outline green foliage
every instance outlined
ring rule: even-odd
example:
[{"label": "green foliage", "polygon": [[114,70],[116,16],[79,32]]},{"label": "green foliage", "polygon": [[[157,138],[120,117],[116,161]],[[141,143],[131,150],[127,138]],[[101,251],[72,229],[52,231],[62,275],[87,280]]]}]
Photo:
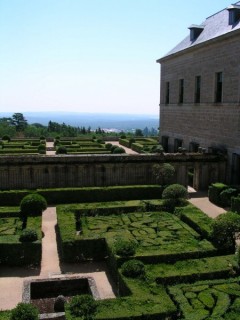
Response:
[{"label": "green foliage", "polygon": [[183,186],[179,184],[173,184],[169,186],[168,186],[163,190],[162,197],[164,199],[175,199],[173,200],[180,199],[187,199],[188,195],[187,189]]},{"label": "green foliage", "polygon": [[231,209],[233,212],[240,213],[240,196],[236,197],[232,197],[231,200]]},{"label": "green foliage", "polygon": [[3,141],[8,141],[8,143],[11,139],[8,135],[4,135],[2,138]]},{"label": "green foliage", "polygon": [[159,154],[163,153],[164,150],[162,146],[160,145],[155,145],[151,147],[151,153],[161,153]]},{"label": "green foliage", "polygon": [[34,306],[30,304],[22,303],[20,303],[12,310],[10,320],[38,320],[38,309]]},{"label": "green foliage", "polygon": [[111,150],[112,144],[110,143],[106,143],[105,147],[106,147],[107,150]]},{"label": "green foliage", "polygon": [[123,265],[121,267],[122,274],[126,276],[127,277],[135,278],[142,277],[145,275],[145,268],[144,263],[138,260],[134,259],[124,262]]},{"label": "green foliage", "polygon": [[67,148],[65,146],[61,146],[61,145],[57,147],[56,154],[67,154]]},{"label": "green foliage", "polygon": [[170,293],[178,304],[180,308],[182,316],[181,319],[189,319],[199,320],[203,319],[220,320],[235,320],[239,319],[240,299],[239,297],[240,287],[237,279],[229,279],[227,280],[217,280],[200,282],[188,285],[183,284],[175,286],[169,288]]},{"label": "green foliage", "polygon": [[120,147],[118,147],[113,150],[113,154],[121,154],[126,153],[124,148]]},{"label": "green foliage", "polygon": [[237,213],[228,212],[223,214],[222,214],[215,219],[212,224],[212,234],[211,232],[212,241],[220,248],[224,250],[234,250],[235,246],[235,233],[236,233],[240,232],[240,217]]},{"label": "green foliage", "polygon": [[[143,199],[156,199],[160,197],[162,192],[162,187],[158,185],[134,185],[130,186],[123,186],[101,187],[68,188],[44,189],[37,189],[36,192],[41,195],[45,198],[48,204],[59,204],[93,202],[120,201],[124,200]],[[1,205],[19,205],[20,201],[27,195],[29,194],[29,190],[7,190],[5,191],[0,191],[0,201]]]},{"label": "green foliage", "polygon": [[192,205],[188,203],[188,205],[183,207],[177,207],[174,212],[179,218],[190,226],[196,231],[206,238],[208,239],[210,237],[212,229],[211,227],[213,220],[213,219],[208,216],[208,215],[204,213],[199,209]]},{"label": "green foliage", "polygon": [[168,263],[150,264],[145,266],[146,273],[150,281],[155,281],[159,283],[165,284],[188,283],[198,280],[221,278],[228,277],[237,273],[238,267],[235,255],[228,255],[226,256],[221,256],[200,258],[196,259],[180,260],[173,263]]},{"label": "green foliage", "polygon": [[19,241],[22,242],[33,242],[38,240],[37,232],[35,230],[29,229],[24,229],[21,234],[19,238]]},{"label": "green foliage", "polygon": [[214,183],[209,187],[208,194],[209,200],[213,203],[220,206],[222,205],[220,198],[220,196],[221,192],[228,188],[228,186],[222,183]]},{"label": "green foliage", "polygon": [[170,183],[175,173],[175,167],[168,163],[164,163],[162,164],[154,164],[152,170],[155,177],[157,181],[164,185]]},{"label": "green foliage", "polygon": [[39,194],[35,193],[25,196],[21,201],[20,206],[21,214],[24,216],[30,216],[41,215],[43,210],[45,210],[47,207],[47,203],[44,197]]},{"label": "green foliage", "polygon": [[71,300],[66,306],[66,307],[74,317],[78,317],[83,320],[90,320],[95,318],[95,315],[97,311],[97,304],[95,300],[94,300],[92,296],[83,294],[85,295],[80,295],[74,296]]},{"label": "green foliage", "polygon": [[115,253],[120,256],[125,257],[133,256],[135,254],[136,250],[136,244],[127,240],[122,239],[118,239],[115,243],[114,247],[115,249]]},{"label": "green foliage", "polygon": [[220,202],[223,207],[230,207],[231,205],[231,199],[232,197],[237,195],[237,190],[233,188],[229,188],[222,190],[219,196]]}]

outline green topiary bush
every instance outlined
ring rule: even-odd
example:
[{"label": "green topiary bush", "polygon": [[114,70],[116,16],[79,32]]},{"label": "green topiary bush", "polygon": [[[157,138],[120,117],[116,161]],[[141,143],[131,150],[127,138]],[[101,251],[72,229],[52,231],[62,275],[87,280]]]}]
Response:
[{"label": "green topiary bush", "polygon": [[233,212],[240,213],[240,196],[236,197],[232,197],[231,200],[231,209]]},{"label": "green topiary bush", "polygon": [[124,276],[133,278],[142,277],[145,275],[145,268],[144,263],[138,260],[132,259],[132,260],[125,261],[121,267],[122,273]]},{"label": "green topiary bush", "polygon": [[41,154],[45,154],[46,152],[46,146],[44,144],[40,144],[38,147],[38,152]]},{"label": "green topiary bush", "polygon": [[228,188],[228,186],[222,183],[214,183],[210,186],[209,187],[208,193],[209,201],[210,201],[215,204],[219,206],[221,206],[220,193],[226,189]]},{"label": "green topiary bush", "polygon": [[87,320],[94,319],[94,317],[97,311],[97,304],[95,300],[94,300],[92,296],[85,294],[81,295],[77,295],[72,298],[70,302],[66,306],[73,317],[79,317],[79,319]]},{"label": "green topiary bush", "polygon": [[188,195],[187,189],[183,186],[179,184],[173,184],[171,185],[170,185],[163,190],[162,197],[164,199],[176,199],[174,200],[181,199],[187,199]]},{"label": "green topiary bush", "polygon": [[133,256],[135,254],[136,250],[136,244],[127,240],[119,239],[115,242],[114,249],[116,254],[120,256],[125,257]]},{"label": "green topiary bush", "polygon": [[34,216],[41,215],[43,210],[45,210],[47,207],[47,203],[44,197],[36,193],[35,193],[27,195],[23,198],[20,204],[20,209],[22,216],[26,217],[27,216]]},{"label": "green topiary bush", "polygon": [[221,249],[226,250],[230,250],[230,251],[234,250],[235,246],[235,234],[240,232],[240,216],[236,213],[230,212],[225,213],[220,215],[213,221],[212,226],[211,238],[215,245]]},{"label": "green topiary bush", "polygon": [[224,207],[230,207],[231,205],[231,199],[232,197],[237,195],[237,190],[233,188],[228,188],[224,190],[220,193],[220,195],[219,196],[221,205]]},{"label": "green topiary bush", "polygon": [[113,150],[113,154],[121,154],[126,153],[124,148],[120,147],[118,147]]},{"label": "green topiary bush", "polygon": [[56,151],[56,154],[67,154],[67,148],[64,146],[59,146]]},{"label": "green topiary bush", "polygon": [[2,138],[2,140],[7,141],[9,142],[11,139],[8,135],[4,135]]},{"label": "green topiary bush", "polygon": [[19,241],[22,242],[33,242],[38,240],[37,232],[35,230],[31,229],[24,229],[21,234],[19,238]]},{"label": "green topiary bush", "polygon": [[107,150],[111,150],[112,144],[111,143],[107,143],[105,146]]},{"label": "green topiary bush", "polygon": [[34,306],[30,304],[23,303],[19,303],[11,312],[10,320],[38,320],[38,309]]}]

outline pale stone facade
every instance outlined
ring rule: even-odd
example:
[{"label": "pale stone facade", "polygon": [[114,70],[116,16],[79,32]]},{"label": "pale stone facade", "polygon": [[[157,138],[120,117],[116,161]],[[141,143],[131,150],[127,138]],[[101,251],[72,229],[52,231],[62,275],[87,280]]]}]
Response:
[{"label": "pale stone facade", "polygon": [[[191,151],[196,151],[198,147],[206,148],[208,152],[226,151],[228,158],[227,182],[240,184],[240,1],[233,6],[227,8],[208,18],[201,26],[190,26],[190,35],[165,56],[157,61],[161,64],[160,111],[160,129],[162,142],[167,152],[176,152],[179,146]],[[231,13],[236,13],[235,21],[229,21]],[[191,31],[197,31],[195,38]]]}]

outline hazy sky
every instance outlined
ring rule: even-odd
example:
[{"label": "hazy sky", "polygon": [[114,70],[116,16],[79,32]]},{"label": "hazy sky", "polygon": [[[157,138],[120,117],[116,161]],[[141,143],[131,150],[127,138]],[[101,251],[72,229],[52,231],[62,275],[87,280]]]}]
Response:
[{"label": "hazy sky", "polygon": [[188,27],[192,24],[199,24],[212,14],[230,5],[231,1],[219,0],[173,0],[169,1],[165,0],[0,0],[0,111],[20,112],[29,111],[65,111],[88,112],[133,113],[158,114],[159,94],[159,66],[155,61],[171,49],[189,33]]}]

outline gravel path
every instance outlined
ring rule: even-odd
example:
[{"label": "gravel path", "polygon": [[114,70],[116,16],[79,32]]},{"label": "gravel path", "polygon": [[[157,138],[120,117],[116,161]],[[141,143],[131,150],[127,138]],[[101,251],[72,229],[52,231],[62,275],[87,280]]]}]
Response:
[{"label": "gravel path", "polygon": [[208,215],[209,217],[214,218],[215,218],[221,214],[226,212],[227,211],[222,208],[217,206],[210,202],[206,193],[196,192],[198,193],[190,193],[190,197],[189,202],[191,203]]},{"label": "gravel path", "polygon": [[19,268],[13,267],[14,268],[2,266],[0,268],[0,310],[8,310],[14,308],[18,303],[22,301],[22,297],[23,281],[27,279],[34,279],[60,277],[64,273],[65,278],[69,272],[69,277],[79,275],[90,276],[95,279],[96,285],[99,293],[100,299],[116,298],[111,283],[113,283],[108,273],[106,263],[92,263],[66,264],[60,265],[57,249],[55,227],[57,223],[56,211],[56,207],[49,207],[43,212],[42,221],[42,230],[44,234],[42,241],[42,254],[41,269],[30,269],[26,267]]}]

